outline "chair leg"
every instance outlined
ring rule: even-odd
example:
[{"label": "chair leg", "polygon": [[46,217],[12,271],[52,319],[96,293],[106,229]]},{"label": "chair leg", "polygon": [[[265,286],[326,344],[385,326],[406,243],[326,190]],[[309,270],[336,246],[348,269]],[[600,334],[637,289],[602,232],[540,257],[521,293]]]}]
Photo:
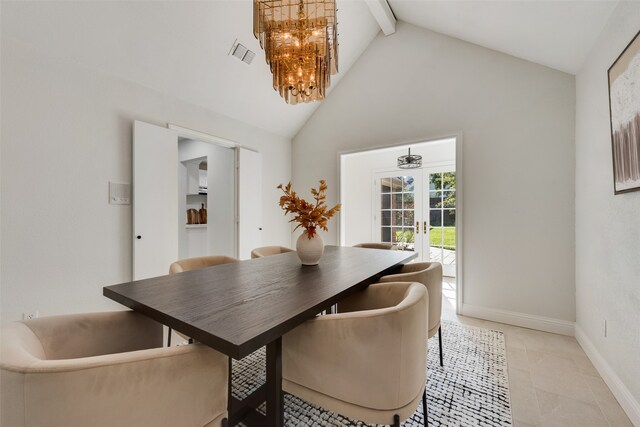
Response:
[{"label": "chair leg", "polygon": [[394,425],[393,423],[392,427],[400,427],[400,419],[398,414],[394,415]]},{"label": "chair leg", "polygon": [[440,361],[440,365],[442,368],[443,364],[443,352],[442,337],[441,326],[440,326],[438,331],[439,339],[439,345]]},{"label": "chair leg", "polygon": [[426,399],[426,387],[425,390],[424,389],[422,399],[423,411],[423,423],[424,427],[427,427],[428,425],[428,415]]},{"label": "chair leg", "polygon": [[168,328],[167,346],[168,347],[172,346],[171,345],[172,328]]}]

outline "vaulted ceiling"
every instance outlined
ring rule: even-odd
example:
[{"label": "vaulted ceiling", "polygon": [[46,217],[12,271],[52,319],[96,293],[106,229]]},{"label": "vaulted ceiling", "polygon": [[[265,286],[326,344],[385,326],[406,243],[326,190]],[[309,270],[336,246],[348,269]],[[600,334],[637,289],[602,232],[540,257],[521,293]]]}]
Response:
[{"label": "vaulted ceiling", "polygon": [[[151,88],[274,133],[288,137],[294,136],[320,104],[287,105],[271,87],[271,74],[252,32],[252,2],[248,0],[227,1],[80,2],[2,2],[2,36],[18,39],[43,51]],[[571,73],[577,72],[616,3],[611,1],[425,1],[389,0],[390,6],[398,19],[493,49]],[[331,80],[333,90],[380,30],[364,0],[338,0],[340,73]],[[249,66],[227,54],[236,39],[258,54]]]},{"label": "vaulted ceiling", "polygon": [[397,19],[476,44],[569,73],[576,74],[580,69],[593,45],[618,1],[549,0],[471,1],[430,1],[388,0]]},{"label": "vaulted ceiling", "polygon": [[[2,35],[17,38],[22,42],[39,47],[49,55],[59,56],[159,91],[280,135],[291,137],[297,132],[320,104],[287,105],[272,87],[272,76],[258,42],[253,35],[253,4],[251,0],[230,1],[52,2],[2,2]],[[363,1],[344,1],[339,3],[340,72],[332,78],[332,87],[337,84],[380,30]],[[228,54],[236,39],[258,54],[252,64],[248,65]]]}]

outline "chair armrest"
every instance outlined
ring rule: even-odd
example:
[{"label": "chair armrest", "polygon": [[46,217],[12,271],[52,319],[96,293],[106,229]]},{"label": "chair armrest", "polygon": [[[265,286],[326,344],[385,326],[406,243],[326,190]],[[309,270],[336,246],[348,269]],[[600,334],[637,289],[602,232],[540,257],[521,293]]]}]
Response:
[{"label": "chair armrest", "polygon": [[361,291],[351,295],[342,300],[337,304],[339,313],[356,312],[360,312],[382,308],[388,308],[397,305],[405,298],[407,291],[411,285],[410,281],[405,282],[394,281],[398,283],[373,284]]},{"label": "chair armrest", "polygon": [[77,314],[47,317],[23,322],[40,341],[46,359],[58,359],[81,358],[107,354],[128,352],[162,346],[162,325],[143,315],[132,311],[117,311],[112,312]]},{"label": "chair armrest", "polygon": [[200,345],[183,345],[165,348],[161,347],[149,349],[118,353],[101,355],[88,357],[52,360],[31,358],[25,363],[18,366],[3,361],[1,365],[3,369],[27,374],[44,373],[57,373],[79,371],[89,369],[100,368],[129,363],[146,362],[152,363],[154,359],[189,357],[190,353],[202,352],[203,347],[208,349],[208,347]]},{"label": "chair armrest", "polygon": [[419,274],[426,274],[427,279],[438,281],[438,276],[441,283],[442,279],[442,264],[435,262],[420,262],[418,263],[406,264],[400,269],[399,273],[385,276],[380,279],[380,282],[403,281],[420,281],[415,279]]}]

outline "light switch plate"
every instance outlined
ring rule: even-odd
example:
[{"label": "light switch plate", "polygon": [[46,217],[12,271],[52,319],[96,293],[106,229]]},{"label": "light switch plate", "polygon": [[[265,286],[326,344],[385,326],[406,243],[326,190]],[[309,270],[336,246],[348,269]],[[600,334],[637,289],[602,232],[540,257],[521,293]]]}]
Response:
[{"label": "light switch plate", "polygon": [[109,182],[109,204],[118,205],[130,205],[131,201],[131,185],[127,183],[119,183]]}]

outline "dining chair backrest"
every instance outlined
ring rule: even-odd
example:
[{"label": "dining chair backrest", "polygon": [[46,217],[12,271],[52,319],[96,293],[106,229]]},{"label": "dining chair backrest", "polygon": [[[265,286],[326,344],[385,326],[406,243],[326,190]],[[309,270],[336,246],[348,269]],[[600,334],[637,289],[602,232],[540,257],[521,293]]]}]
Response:
[{"label": "dining chair backrest", "polygon": [[252,259],[281,254],[284,253],[293,252],[294,250],[290,248],[281,246],[266,246],[262,247],[256,248],[251,251],[251,257]]},{"label": "dining chair backrest", "polygon": [[391,250],[394,246],[390,243],[360,243],[353,246],[356,247],[374,249],[378,249]]},{"label": "dining chair backrest", "polygon": [[173,262],[170,266],[169,273],[172,274],[193,270],[197,270],[227,263],[238,262],[239,260],[235,258],[226,256],[206,256],[202,257],[189,258]]}]

